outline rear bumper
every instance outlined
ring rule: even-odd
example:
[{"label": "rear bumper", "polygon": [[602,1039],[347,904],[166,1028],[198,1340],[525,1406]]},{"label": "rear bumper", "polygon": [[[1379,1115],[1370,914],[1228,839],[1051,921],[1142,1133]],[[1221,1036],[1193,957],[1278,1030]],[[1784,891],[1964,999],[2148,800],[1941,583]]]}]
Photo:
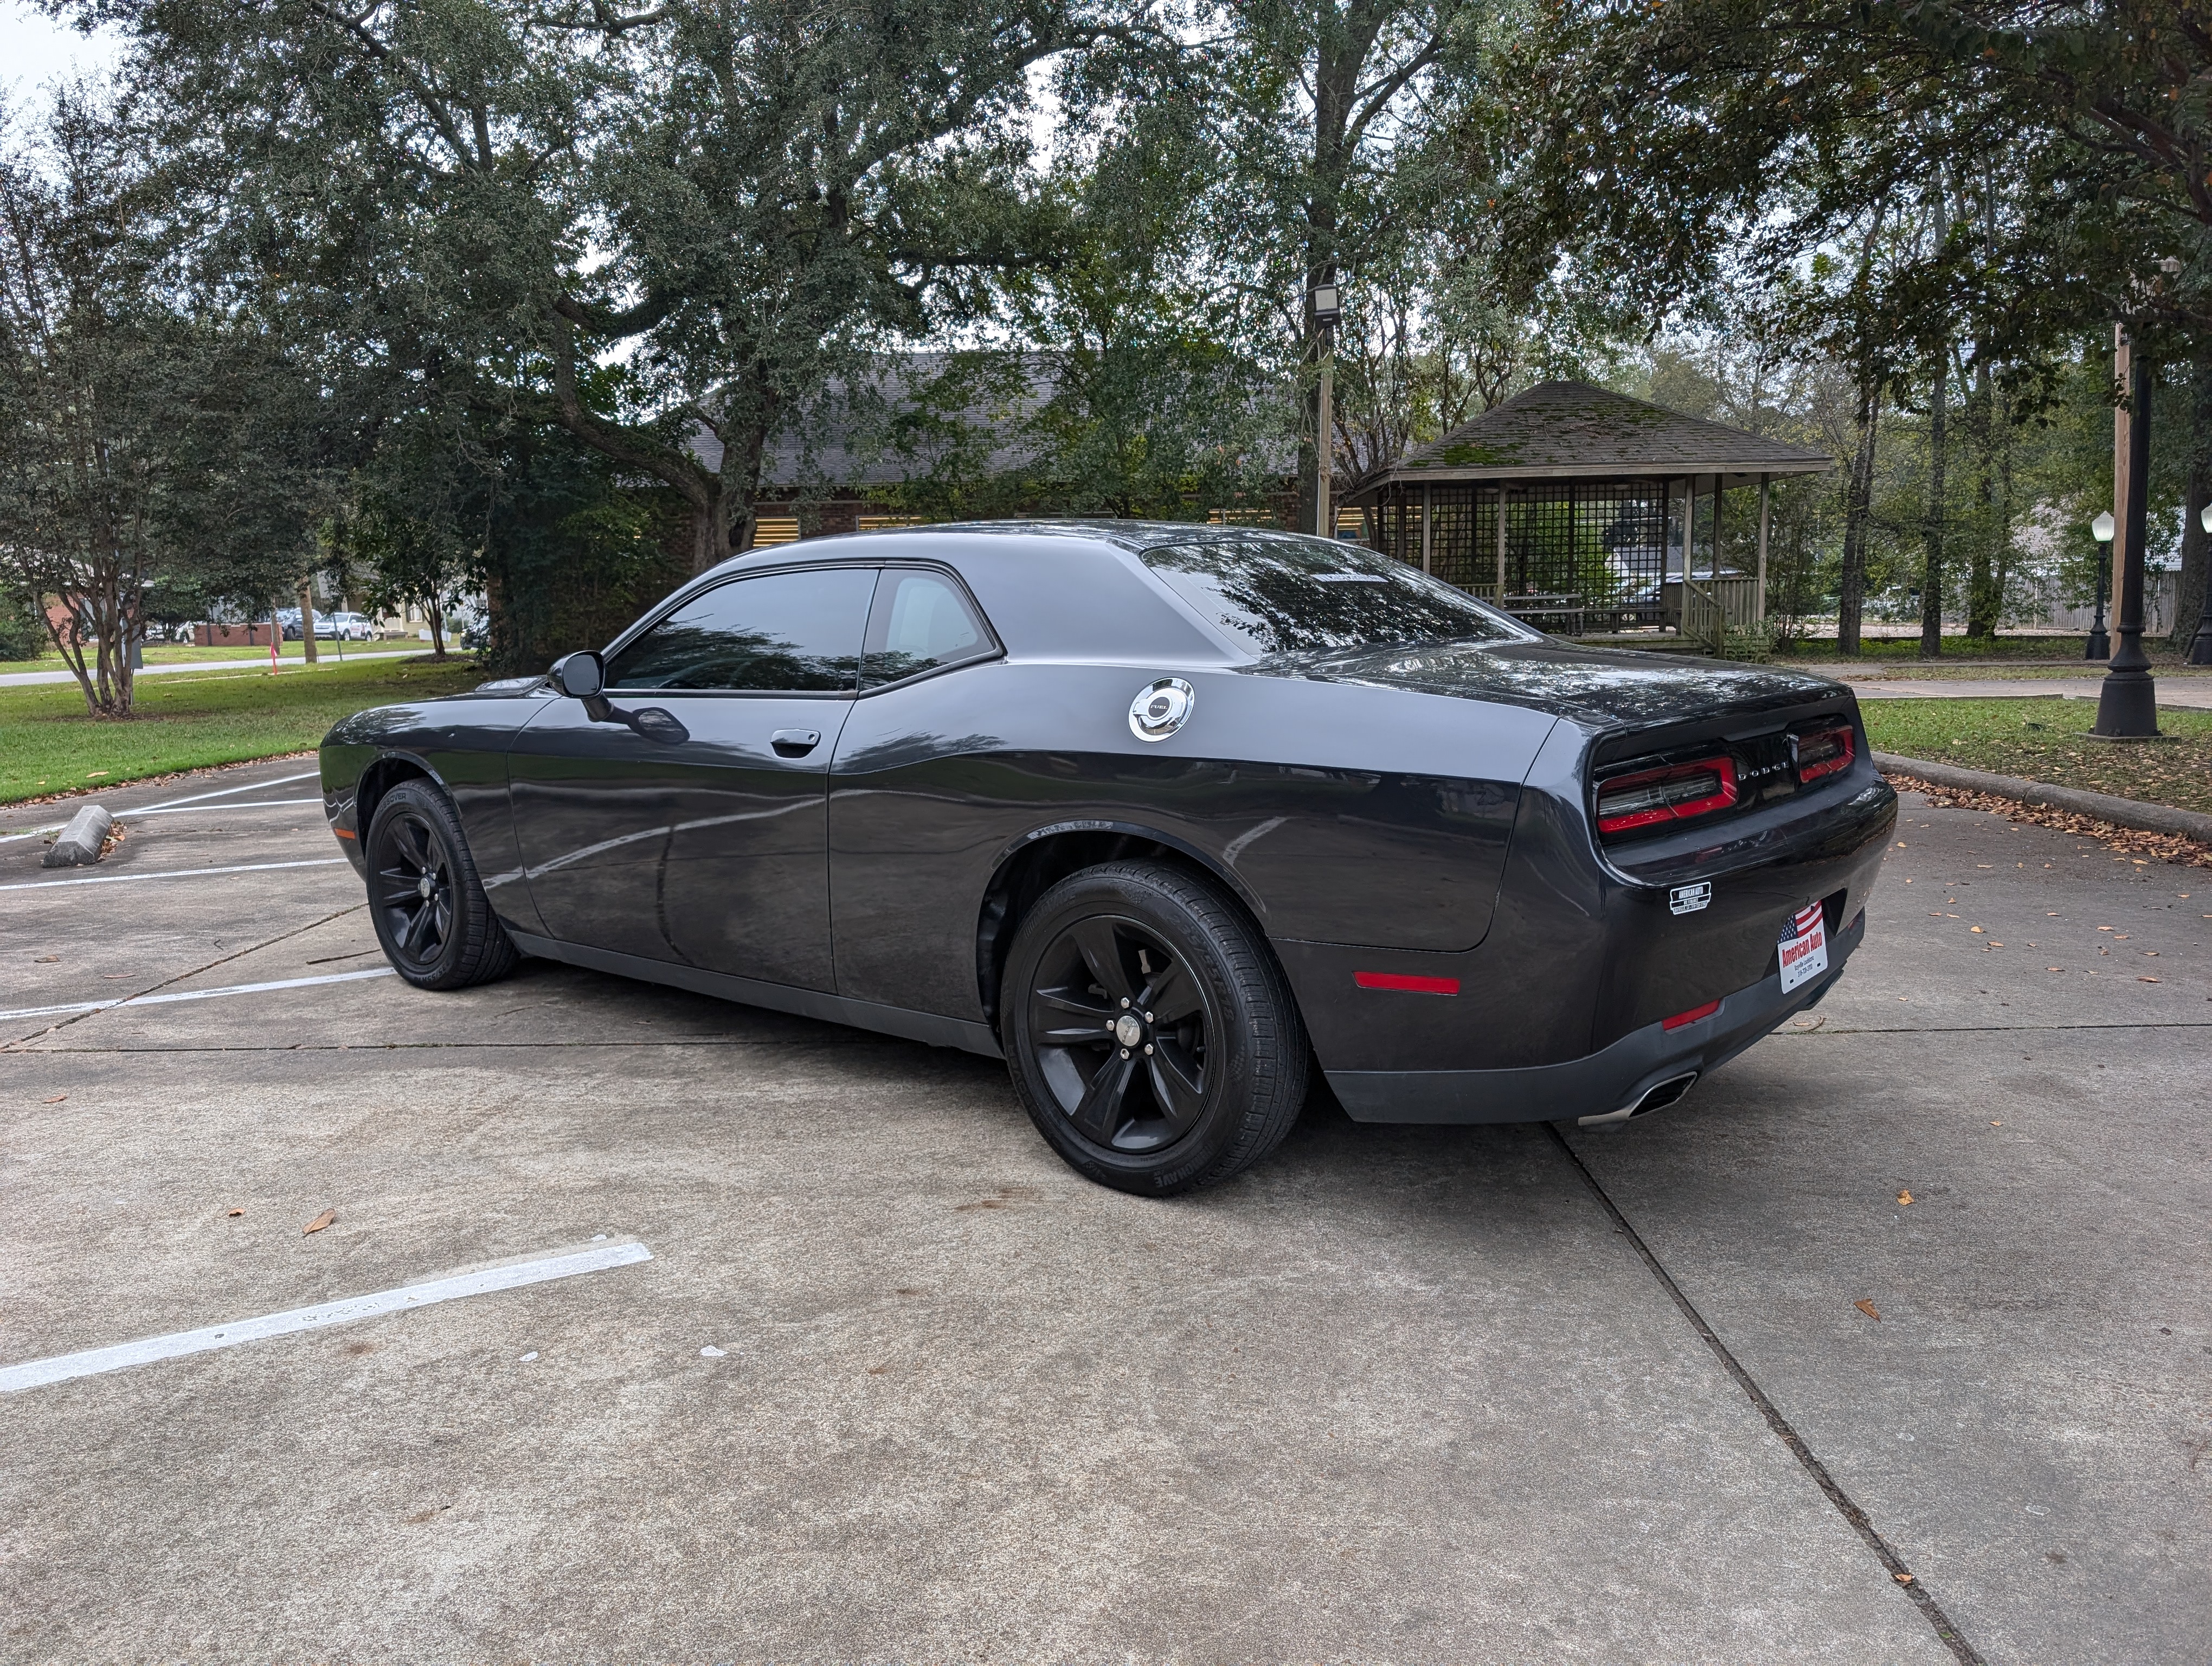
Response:
[{"label": "rear bumper", "polygon": [[1691,1073],[1701,1076],[1736,1056],[1791,1016],[1818,1002],[1839,977],[1866,932],[1863,909],[1831,938],[1832,968],[1815,982],[1784,994],[1778,969],[1758,983],[1722,998],[1717,1012],[1672,1031],[1653,1022],[1582,1058],[1535,1067],[1455,1071],[1347,1071],[1326,1073],[1330,1086],[1349,1115],[1359,1122],[1430,1124],[1480,1124],[1577,1120],[1632,1110],[1657,1086]]}]

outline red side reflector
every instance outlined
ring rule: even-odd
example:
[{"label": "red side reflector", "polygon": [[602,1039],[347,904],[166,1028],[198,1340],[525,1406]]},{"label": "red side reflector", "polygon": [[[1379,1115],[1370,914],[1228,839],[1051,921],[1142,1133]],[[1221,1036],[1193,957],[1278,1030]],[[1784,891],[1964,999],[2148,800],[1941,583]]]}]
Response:
[{"label": "red side reflector", "polygon": [[1360,988],[1449,995],[1456,995],[1460,990],[1460,979],[1422,976],[1357,970],[1354,975],[1355,984]]},{"label": "red side reflector", "polygon": [[357,839],[357,835],[354,830],[335,827],[332,830],[336,837],[342,839]]},{"label": "red side reflector", "polygon": [[1666,1018],[1662,1020],[1662,1030],[1671,1031],[1710,1016],[1717,1011],[1721,1002],[1716,1000]]}]

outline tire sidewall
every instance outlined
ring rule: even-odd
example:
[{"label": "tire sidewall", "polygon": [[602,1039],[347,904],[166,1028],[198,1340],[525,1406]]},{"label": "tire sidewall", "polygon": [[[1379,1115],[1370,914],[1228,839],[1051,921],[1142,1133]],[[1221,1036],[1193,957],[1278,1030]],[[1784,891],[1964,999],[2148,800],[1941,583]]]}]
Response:
[{"label": "tire sidewall", "polygon": [[[475,885],[475,873],[450,806],[437,789],[413,779],[398,783],[384,794],[371,820],[367,852],[373,927],[388,963],[407,982],[428,988],[441,988],[454,980],[468,947],[470,892]],[[450,876],[452,924],[434,960],[427,964],[403,954],[392,943],[384,907],[375,897],[380,867],[380,856],[392,821],[408,812],[421,815],[440,843]]]},{"label": "tire sidewall", "polygon": [[[1087,1177],[1121,1189],[1146,1193],[1187,1190],[1220,1163],[1243,1130],[1254,1072],[1250,1006],[1206,922],[1145,870],[1110,868],[1080,872],[1053,887],[1026,915],[1017,933],[1001,984],[1008,1063],[1018,1095],[1037,1128],[1064,1159]],[[1085,918],[1128,917],[1160,937],[1199,978],[1211,1009],[1206,1106],[1195,1127],[1175,1144],[1156,1152],[1124,1152],[1093,1142],[1076,1130],[1038,1070],[1027,1040],[1029,997],[1042,954],[1068,927]]]}]

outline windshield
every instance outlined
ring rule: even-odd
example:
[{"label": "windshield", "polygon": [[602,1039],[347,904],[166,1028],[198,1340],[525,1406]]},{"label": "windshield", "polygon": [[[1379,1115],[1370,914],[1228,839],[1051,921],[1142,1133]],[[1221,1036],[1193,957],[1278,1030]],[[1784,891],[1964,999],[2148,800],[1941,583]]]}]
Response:
[{"label": "windshield", "polygon": [[1341,651],[1420,642],[1531,640],[1536,635],[1455,588],[1390,557],[1348,544],[1282,537],[1167,544],[1143,551],[1142,559],[1185,600],[1257,657],[1287,652]]}]

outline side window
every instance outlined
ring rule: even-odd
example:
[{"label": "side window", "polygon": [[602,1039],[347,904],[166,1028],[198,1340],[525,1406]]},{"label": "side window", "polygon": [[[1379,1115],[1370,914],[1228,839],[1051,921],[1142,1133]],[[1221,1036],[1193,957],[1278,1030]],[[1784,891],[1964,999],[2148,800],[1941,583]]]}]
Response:
[{"label": "side window", "polygon": [[862,687],[873,688],[930,670],[996,654],[998,645],[959,587],[943,576],[924,570],[886,569],[878,581],[869,620]]},{"label": "side window", "polygon": [[608,665],[608,690],[663,690],[850,692],[855,688],[860,652],[875,573],[868,569],[844,568],[772,574],[726,583],[696,597],[630,642]]}]

